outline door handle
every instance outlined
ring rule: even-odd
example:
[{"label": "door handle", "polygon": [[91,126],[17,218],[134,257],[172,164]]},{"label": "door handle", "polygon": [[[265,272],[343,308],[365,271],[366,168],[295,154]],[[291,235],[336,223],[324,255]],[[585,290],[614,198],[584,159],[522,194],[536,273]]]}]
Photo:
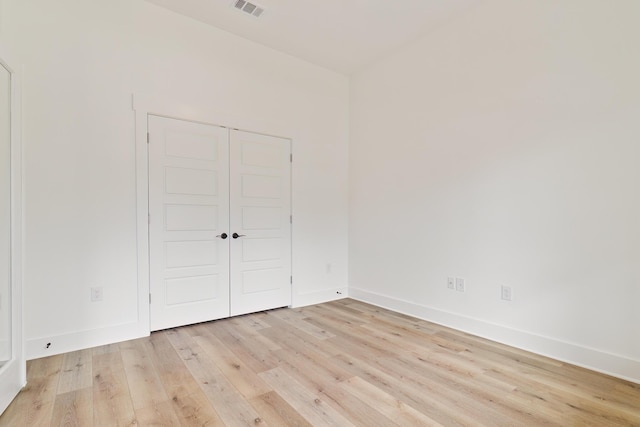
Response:
[{"label": "door handle", "polygon": [[217,235],[214,237],[219,237],[223,239],[225,239],[229,236],[225,233],[221,233],[223,234]]},{"label": "door handle", "polygon": [[242,234],[239,234],[234,232],[232,235],[233,238],[236,239],[239,237],[243,237],[246,235]]}]

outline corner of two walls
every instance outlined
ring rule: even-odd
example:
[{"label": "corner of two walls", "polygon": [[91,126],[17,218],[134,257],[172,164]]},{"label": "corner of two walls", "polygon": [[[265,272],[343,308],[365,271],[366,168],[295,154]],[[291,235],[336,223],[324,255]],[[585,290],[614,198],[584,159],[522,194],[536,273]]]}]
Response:
[{"label": "corner of two walls", "polygon": [[[640,383],[640,222],[640,170],[636,164],[640,154],[640,59],[635,53],[639,36],[640,3],[634,2],[516,2],[493,0],[479,3],[434,32],[354,76],[351,81],[349,247],[349,296],[501,342]],[[465,278],[465,292],[447,289],[448,277]],[[511,301],[501,299],[501,286],[511,287]]]}]

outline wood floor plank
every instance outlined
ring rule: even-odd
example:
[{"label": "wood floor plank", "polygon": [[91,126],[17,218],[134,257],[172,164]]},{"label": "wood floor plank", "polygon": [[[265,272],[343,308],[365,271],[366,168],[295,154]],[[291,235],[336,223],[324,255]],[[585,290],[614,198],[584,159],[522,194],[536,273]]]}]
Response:
[{"label": "wood floor plank", "polygon": [[[512,426],[528,426],[532,424],[534,418],[530,413],[519,408],[502,404],[505,391],[493,387],[488,384],[483,384],[474,377],[462,375],[453,371],[441,368],[428,363],[428,359],[421,359],[403,356],[393,359],[385,359],[371,363],[384,371],[407,379],[411,386],[418,390],[433,394],[438,393],[438,397],[450,402],[452,406],[471,415],[478,421],[490,425],[498,425],[506,422]],[[433,388],[432,384],[439,384],[437,388]]]},{"label": "wood floor plank", "polygon": [[[299,353],[295,354],[284,350],[280,350],[283,362],[278,368],[304,387],[308,391],[317,395],[326,395],[323,400],[340,412],[344,414],[341,410],[343,404],[350,404],[350,398],[345,398],[340,401],[341,391],[336,388],[339,383],[352,376],[349,372],[341,368],[338,364],[333,365],[326,361],[320,365],[314,364],[312,360],[320,360],[311,355],[307,354],[303,355]],[[361,407],[360,402],[355,401],[354,406],[356,411]]]},{"label": "wood floor plank", "polygon": [[[407,361],[415,369],[433,368],[436,372],[442,375],[447,383],[460,382],[468,384],[470,393],[482,394],[491,401],[500,401],[505,394],[514,391],[516,387],[511,384],[501,381],[493,377],[485,375],[485,367],[481,364],[476,364],[463,357],[459,353],[428,345],[424,345],[423,340],[410,340],[402,334],[395,332],[395,328],[385,330],[366,324],[361,327],[367,331],[369,337],[382,339],[398,349],[401,359]],[[528,407],[524,405],[517,406],[511,401],[511,408],[502,410],[506,412],[510,409],[514,410],[526,417]]]},{"label": "wood floor plank", "polygon": [[[392,311],[356,300],[347,300],[349,306],[371,316],[364,316],[364,319],[373,318],[379,321],[383,321],[392,322],[409,327],[425,328],[432,333],[433,333],[443,330],[448,330],[449,328],[433,323],[424,321],[402,313]],[[336,301],[327,303],[329,309],[340,306],[339,302]]]},{"label": "wood floor plank", "polygon": [[310,423],[290,405],[274,390],[251,399],[250,403],[267,423],[272,426],[312,427],[312,424]]},{"label": "wood floor plank", "polygon": [[435,334],[433,339],[439,339],[445,342],[458,344],[458,349],[467,350],[471,348],[477,351],[486,354],[490,354],[510,361],[514,360],[518,360],[518,366],[529,366],[535,369],[549,370],[553,367],[562,369],[564,363],[515,348],[460,332],[451,330],[444,330]]},{"label": "wood floor plank", "polygon": [[154,332],[144,344],[153,365],[168,397],[173,399],[179,396],[188,396],[200,391],[199,386],[185,365],[175,349],[168,340],[164,331]]},{"label": "wood floor plank", "polygon": [[280,368],[274,368],[274,369],[260,373],[260,376],[272,386],[276,392],[284,398],[287,402],[290,405],[314,426],[335,426],[346,427],[355,425],[325,402],[319,393],[314,393],[299,383]]},{"label": "wood floor plank", "polygon": [[[381,334],[373,330],[368,330],[367,338],[383,346],[393,347],[396,354],[392,359],[386,356],[372,358],[372,353],[365,351],[359,352],[369,364],[393,376],[405,378],[415,388],[434,395],[445,396],[455,402],[453,406],[463,407],[468,412],[473,414],[480,421],[484,420],[488,423],[494,423],[504,419],[512,418],[511,425],[517,425],[518,418],[512,408],[503,408],[501,414],[497,411],[493,402],[500,399],[503,390],[493,390],[489,385],[467,380],[469,376],[481,374],[481,369],[471,373],[464,369],[457,371],[452,364],[438,366],[428,362],[433,353],[414,345],[410,342],[396,341],[393,334],[387,335]],[[464,390],[463,394],[468,394],[474,398],[463,400],[455,398],[460,394],[460,390]],[[430,383],[445,384],[436,390],[431,387]],[[360,325],[361,329],[367,325]]]},{"label": "wood floor plank", "polygon": [[[335,336],[334,334],[322,328],[320,328],[306,321],[306,315],[304,315],[295,310],[275,310],[265,313],[271,317],[275,317],[283,321],[287,324],[292,326],[301,332],[309,335],[312,337],[322,340]],[[266,320],[267,324],[271,324],[270,320]]]},{"label": "wood floor plank", "polygon": [[[311,322],[317,317],[321,317],[324,320],[329,320],[343,327],[348,324],[350,328],[357,330],[361,328],[385,333],[399,338],[403,338],[405,342],[411,341],[417,345],[421,345],[430,348],[437,348],[442,346],[433,342],[432,337],[443,328],[431,323],[416,320],[408,323],[405,319],[399,320],[392,317],[379,317],[372,313],[363,312],[359,315],[355,315],[342,311],[341,306],[336,306],[328,303],[327,305],[306,307],[304,308],[305,312]],[[458,351],[463,350],[464,346],[460,346],[451,350]]]},{"label": "wood floor plank", "polygon": [[340,324],[330,319],[317,317],[309,320],[309,321],[319,326],[323,326],[337,334],[335,336],[325,341],[339,348],[350,348],[355,352],[372,355],[379,357],[394,357],[394,349],[386,343],[379,340],[368,340],[364,332],[360,326],[353,327],[346,333],[340,333]]},{"label": "wood floor plank", "polygon": [[210,332],[223,342],[237,356],[256,373],[277,367],[279,362],[273,351],[280,348],[271,343],[270,348],[255,338],[260,335],[253,331],[249,333],[238,328],[234,328],[230,322],[221,321],[223,322],[215,322],[206,325]]},{"label": "wood floor plank", "polygon": [[229,382],[212,360],[207,358],[206,353],[190,336],[183,328],[182,330],[167,331],[167,337],[179,354],[187,367],[199,384],[201,388],[224,423],[228,425],[261,426],[266,425],[254,409]]},{"label": "wood floor plank", "polygon": [[70,427],[78,427],[89,426],[93,424],[93,392],[91,387],[60,394],[57,395],[51,420],[51,425]]},{"label": "wood floor plank", "polygon": [[230,350],[216,337],[200,324],[189,330],[194,341],[206,352],[208,356],[216,365],[228,380],[246,399],[250,399],[256,396],[268,393],[271,389],[258,375],[246,366],[243,361]]},{"label": "wood floor plank", "polygon": [[[387,311],[381,308],[358,302],[358,312],[361,314],[357,317],[366,323],[374,325],[378,325],[380,329],[395,331],[404,335],[411,335],[413,339],[422,341],[426,338],[430,338],[442,331],[447,331],[451,329],[434,323],[395,313],[386,316]],[[338,316],[344,316],[345,314],[339,305],[329,304],[326,309],[334,313]]]},{"label": "wood floor plank", "polygon": [[120,344],[120,352],[134,408],[153,408],[160,404],[170,400],[161,384],[158,374],[150,358],[144,345],[144,340],[132,340]]},{"label": "wood floor plank", "polygon": [[174,411],[181,425],[190,427],[201,426],[220,426],[224,425],[222,421],[179,356],[175,349],[168,340],[164,331],[159,331],[152,334],[144,343],[152,363],[156,370],[161,383],[169,398]]},{"label": "wood floor plank", "polygon": [[351,422],[359,426],[396,427],[401,426],[395,422],[378,410],[378,404],[375,402],[366,403],[347,391],[342,382],[336,384],[332,384],[320,391],[320,394],[327,403]]},{"label": "wood floor plank", "polygon": [[76,351],[64,354],[64,357],[58,382],[58,386],[57,393],[60,394],[89,387],[91,387],[93,381],[92,376],[92,362],[91,364],[92,352],[91,348],[86,350]]},{"label": "wood floor plank", "polygon": [[188,396],[174,396],[171,400],[172,405],[182,427],[221,426],[225,425],[203,392],[199,390]]},{"label": "wood floor plank", "polygon": [[334,362],[339,363],[353,374],[369,382],[376,387],[420,412],[426,414],[437,422],[449,426],[466,426],[478,424],[476,420],[462,411],[437,399],[438,391],[428,394],[421,390],[417,390],[405,383],[403,378],[398,378],[384,372],[355,357],[344,355],[338,355],[333,358]]},{"label": "wood floor plank", "polygon": [[[266,328],[262,327],[256,327],[253,318],[248,316],[238,316],[219,322],[219,324],[233,335],[246,340],[251,340],[255,347],[270,351],[276,351],[280,349],[279,343],[265,339],[259,332]],[[274,325],[265,322],[269,319],[267,312],[262,312],[260,317],[262,325],[266,325],[269,329]]]},{"label": "wood floor plank", "polygon": [[[612,409],[623,414],[632,422],[640,423],[637,419],[640,413],[637,409],[640,403],[634,405],[624,398],[616,396],[613,392],[613,385],[622,381],[597,373],[598,379],[595,383],[599,388],[586,378],[576,382],[566,381],[565,371],[557,371],[555,367],[559,362],[553,360],[547,365],[537,366],[544,362],[537,361],[532,363],[530,357],[521,363],[520,349],[509,356],[509,349],[504,349],[499,352],[490,351],[477,345],[470,351],[464,354],[475,354],[476,362],[488,368],[485,377],[497,378],[508,382],[516,386],[519,396],[533,396],[533,402],[545,401],[546,412],[553,412],[555,417],[560,413],[574,414],[574,418],[584,418],[592,421],[602,416],[604,422],[606,411]],[[574,371],[575,380],[585,374],[581,372],[582,368],[572,367],[567,371]],[[585,405],[590,407],[590,413],[578,408]],[[515,404],[510,396],[507,400],[511,406]],[[596,373],[588,372],[586,375],[590,377]],[[598,406],[603,410],[597,411]]]},{"label": "wood floor plank", "polygon": [[[448,346],[441,346],[437,341],[433,339],[433,333],[425,336],[424,332],[418,332],[414,330],[408,330],[400,326],[390,324],[382,325],[376,322],[370,322],[360,326],[366,333],[367,337],[375,338],[391,345],[400,345],[403,350],[411,351],[417,353],[440,351],[444,353],[453,354],[463,351],[463,347],[455,348]],[[471,364],[469,368],[474,370]]]},{"label": "wood floor plank", "polygon": [[274,310],[157,332],[145,338],[29,361],[27,365],[28,384],[0,417],[0,427],[57,426],[267,426],[465,426],[640,426],[640,384],[632,383],[541,356],[358,301],[345,299],[308,307]]},{"label": "wood floor plank", "polygon": [[442,425],[408,405],[381,390],[370,383],[358,377],[352,377],[342,383],[345,390],[365,402],[375,402],[377,410],[384,414],[390,419],[395,420],[400,426],[442,426]]},{"label": "wood floor plank", "polygon": [[270,320],[276,327],[261,330],[260,334],[278,343],[280,348],[273,351],[277,354],[281,348],[294,348],[299,349],[303,348],[311,350],[326,357],[330,357],[342,352],[340,348],[331,342],[324,340],[320,340],[298,331],[294,331],[289,327],[285,327],[286,322],[272,318]]},{"label": "wood floor plank", "polygon": [[304,384],[311,389],[318,391],[340,382],[353,376],[350,372],[331,362],[331,359],[325,357],[304,346],[304,344],[294,342],[290,343],[288,347],[278,351],[281,362],[280,367],[296,377]]},{"label": "wood floor plank", "polygon": [[164,402],[154,402],[149,406],[137,408],[135,410],[137,422],[141,426],[154,426],[170,427],[179,426],[180,422],[172,406],[171,402],[166,401]]},{"label": "wood floor plank", "polygon": [[244,318],[248,326],[256,330],[258,330],[270,327],[271,326],[262,320],[267,315],[263,312],[258,312],[260,313],[255,313],[246,315],[240,317]]},{"label": "wood floor plank", "polygon": [[94,356],[93,357],[93,371],[94,375],[93,388],[94,425],[127,426],[133,426],[137,424],[136,418],[128,386],[125,370],[119,353],[108,353]]}]

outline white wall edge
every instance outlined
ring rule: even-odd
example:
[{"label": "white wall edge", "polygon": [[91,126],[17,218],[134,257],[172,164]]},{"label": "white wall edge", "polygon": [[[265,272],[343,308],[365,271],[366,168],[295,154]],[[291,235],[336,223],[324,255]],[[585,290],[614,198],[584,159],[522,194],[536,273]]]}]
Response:
[{"label": "white wall edge", "polygon": [[[93,329],[47,337],[28,340],[26,344],[26,355],[28,360],[69,352],[125,341],[149,336],[148,326],[141,322],[135,322],[105,328]],[[47,343],[51,344],[47,349]]]},{"label": "white wall edge", "polygon": [[349,287],[349,297],[367,303],[397,312],[415,317],[477,336],[564,362],[629,381],[640,384],[640,361],[572,343],[519,330],[514,329],[482,320],[453,313],[353,287]]},{"label": "white wall edge", "polygon": [[148,336],[150,332],[150,300],[149,263],[148,230],[148,166],[147,161],[148,157],[147,136],[148,128],[146,111],[136,109],[135,99],[132,94],[132,107],[135,118],[135,136],[136,194],[136,230],[137,260],[138,322]]},{"label": "white wall edge", "polygon": [[0,64],[8,70],[11,76],[10,91],[10,196],[10,228],[11,232],[10,243],[10,289],[11,297],[9,302],[11,309],[11,348],[9,360],[0,369],[2,380],[0,384],[0,414],[3,412],[22,387],[26,386],[26,369],[23,310],[23,265],[24,259],[23,226],[24,222],[23,168],[22,162],[23,154],[22,89],[21,75],[24,74],[23,67],[13,53],[0,40]]},{"label": "white wall edge", "polygon": [[343,287],[341,288],[334,288],[308,293],[293,295],[291,308],[296,308],[328,302],[346,298],[348,296],[347,287]]}]

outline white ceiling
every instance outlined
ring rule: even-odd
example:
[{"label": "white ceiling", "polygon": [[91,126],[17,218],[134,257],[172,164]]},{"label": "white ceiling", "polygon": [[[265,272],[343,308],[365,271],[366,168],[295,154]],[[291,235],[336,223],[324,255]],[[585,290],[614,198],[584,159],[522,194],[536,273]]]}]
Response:
[{"label": "white ceiling", "polygon": [[455,13],[467,8],[477,0],[250,0],[266,10],[259,19],[232,8],[234,0],[146,0],[152,3],[190,17],[240,36],[343,74],[350,74],[421,36],[443,23]]}]

